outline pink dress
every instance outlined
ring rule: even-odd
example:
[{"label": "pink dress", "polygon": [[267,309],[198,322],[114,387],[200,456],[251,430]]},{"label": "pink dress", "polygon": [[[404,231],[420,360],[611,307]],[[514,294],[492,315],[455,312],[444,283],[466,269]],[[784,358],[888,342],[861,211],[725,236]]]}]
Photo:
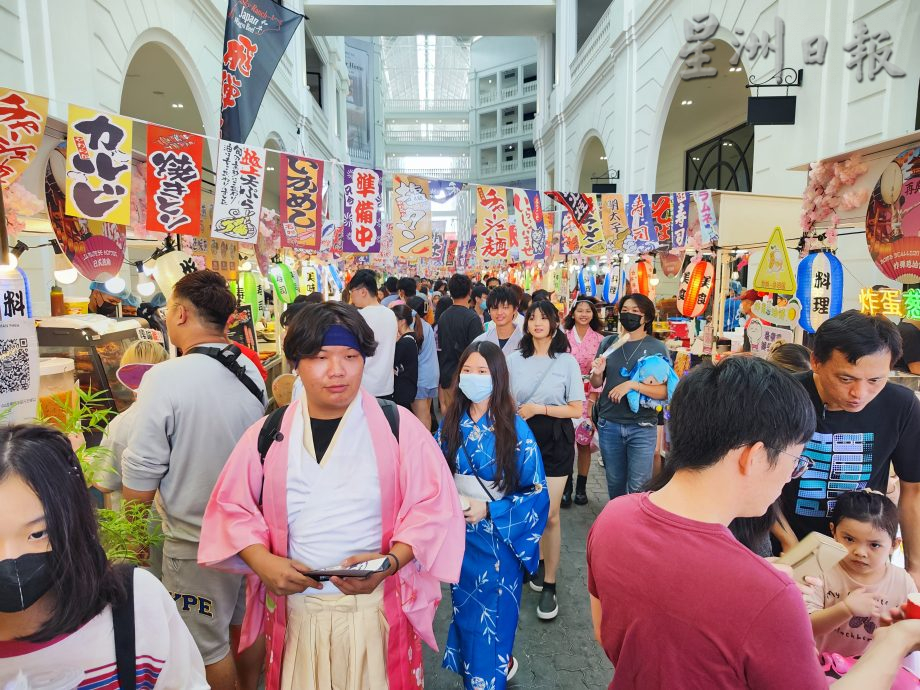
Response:
[{"label": "pink dress", "polygon": [[[591,367],[604,336],[600,333],[589,328],[584,337],[580,342],[574,327],[566,333],[571,347],[571,353],[577,360],[583,377],[590,376]],[[588,412],[588,396],[592,393],[600,393],[603,388],[595,388],[585,379],[585,400],[583,404],[583,412],[581,420],[576,420],[576,427],[583,419],[589,419]]]}]

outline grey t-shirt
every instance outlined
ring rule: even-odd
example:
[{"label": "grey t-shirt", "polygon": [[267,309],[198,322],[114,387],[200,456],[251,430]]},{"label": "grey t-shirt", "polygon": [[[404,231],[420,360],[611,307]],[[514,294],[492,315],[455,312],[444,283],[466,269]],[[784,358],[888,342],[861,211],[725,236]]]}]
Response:
[{"label": "grey t-shirt", "polygon": [[[608,396],[611,389],[629,379],[620,372],[624,367],[630,371],[640,358],[660,353],[669,359],[669,354],[665,344],[648,335],[640,341],[628,342],[608,357],[603,388],[596,405],[598,417],[621,424],[635,424],[639,423],[657,425],[658,412],[653,409],[640,407],[638,413],[633,413],[625,396],[617,403],[613,403]],[[597,355],[598,357],[620,336],[614,335],[606,337],[600,344]]]},{"label": "grey t-shirt", "polygon": [[507,356],[512,394],[519,406],[529,402],[541,405],[566,405],[570,402],[585,400],[584,386],[580,369],[577,360],[570,353],[560,353],[553,357],[536,355],[525,358],[519,350]]}]

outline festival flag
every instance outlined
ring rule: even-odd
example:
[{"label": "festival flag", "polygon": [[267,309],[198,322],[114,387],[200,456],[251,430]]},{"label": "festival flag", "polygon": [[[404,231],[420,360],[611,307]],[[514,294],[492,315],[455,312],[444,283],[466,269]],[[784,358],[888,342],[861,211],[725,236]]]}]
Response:
[{"label": "festival flag", "polygon": [[344,165],[344,213],[342,250],[347,253],[375,253],[380,252],[382,192],[382,170]]},{"label": "festival flag", "polygon": [[717,243],[719,238],[717,219],[713,205],[711,191],[707,190],[693,192],[694,199],[698,208],[701,234],[701,238],[704,245]]},{"label": "festival flag", "polygon": [[242,143],[246,140],[254,123],[266,90],[275,70],[303,16],[271,0],[229,0],[225,29],[221,81],[221,139]]},{"label": "festival flag", "polygon": [[583,223],[588,213],[593,209],[593,201],[590,195],[578,193],[571,193],[555,191],[547,191],[546,195],[563,205],[570,213],[575,223],[579,225]]},{"label": "festival flag", "polygon": [[222,139],[219,143],[218,163],[215,181],[213,223],[211,233],[212,238],[255,244],[259,226],[265,166],[265,149],[246,146]]},{"label": "festival flag", "polygon": [[565,255],[578,253],[580,247],[579,232],[579,227],[570,213],[565,207],[559,210],[561,215],[560,224],[560,254]]},{"label": "festival flag", "polygon": [[677,249],[685,247],[688,240],[690,192],[678,192],[672,195],[672,224],[671,228],[672,242],[673,247]]},{"label": "festival flag", "polygon": [[657,250],[657,237],[655,231],[650,199],[648,194],[630,194],[628,198],[627,215],[631,235],[624,244],[624,248],[628,253],[635,254],[645,253]]},{"label": "festival flag", "polygon": [[432,249],[430,261],[431,267],[436,273],[438,267],[443,264],[445,259],[446,239],[446,219],[440,219],[438,220],[432,220],[431,224],[432,228]]},{"label": "festival flag", "polygon": [[456,266],[458,243],[456,239],[446,241],[445,256],[445,266],[450,269]]},{"label": "festival flag", "polygon": [[465,186],[462,182],[432,179],[428,180],[429,188],[429,197],[431,201],[443,203],[453,198],[463,190]]},{"label": "festival flag", "polygon": [[479,258],[483,261],[500,260],[504,261],[509,258],[510,236],[506,195],[506,189],[501,187],[478,186],[476,199],[477,203],[476,244]]},{"label": "festival flag", "polygon": [[431,219],[431,204],[429,200],[429,181],[423,178],[400,175],[393,175],[393,209],[392,218],[395,256],[410,259],[431,256],[433,243]]},{"label": "festival flag", "polygon": [[66,213],[72,216],[124,225],[130,223],[131,158],[132,154],[132,119],[100,112],[71,104],[69,108],[66,171]]},{"label": "festival flag", "polygon": [[146,231],[198,235],[201,229],[200,220],[203,138],[197,135],[151,124],[147,128],[146,203],[147,212]]},{"label": "festival flag", "polygon": [[534,190],[513,189],[513,201],[517,219],[516,223],[520,254],[520,260],[524,261],[535,260],[544,260],[546,252],[546,231],[539,191]]},{"label": "festival flag", "polygon": [[668,194],[653,194],[651,198],[652,217],[659,247],[665,251],[669,250],[672,244],[671,233],[672,217],[671,196]]},{"label": "festival flag", "polygon": [[48,99],[28,93],[0,88],[0,186],[6,188],[16,180],[34,159],[41,142],[47,117]]},{"label": "festival flag", "polygon": [[594,209],[595,205],[592,199],[592,209],[585,215],[582,223],[576,225],[579,241],[579,253],[583,256],[598,256],[606,253],[606,244],[600,223],[597,218]]},{"label": "festival flag", "polygon": [[599,195],[601,211],[601,223],[609,254],[617,251],[624,252],[624,243],[629,235],[629,228],[622,194],[608,193]]},{"label": "festival flag", "polygon": [[323,161],[282,153],[280,157],[280,212],[282,227],[281,246],[301,251],[317,251],[321,243],[324,166]]}]

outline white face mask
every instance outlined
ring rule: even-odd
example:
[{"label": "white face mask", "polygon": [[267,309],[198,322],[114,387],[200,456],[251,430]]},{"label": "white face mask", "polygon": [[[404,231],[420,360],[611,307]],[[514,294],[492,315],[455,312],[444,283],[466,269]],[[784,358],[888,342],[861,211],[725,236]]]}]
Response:
[{"label": "white face mask", "polygon": [[490,374],[483,374],[461,373],[459,380],[459,387],[465,396],[474,403],[480,403],[491,395],[493,388],[492,379]]}]

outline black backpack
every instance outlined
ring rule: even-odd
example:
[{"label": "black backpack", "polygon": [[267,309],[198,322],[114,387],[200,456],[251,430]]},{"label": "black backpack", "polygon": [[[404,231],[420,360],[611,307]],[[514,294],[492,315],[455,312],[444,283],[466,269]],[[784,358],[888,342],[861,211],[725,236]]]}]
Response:
[{"label": "black backpack", "polygon": [[[283,435],[280,431],[282,420],[285,412],[289,406],[285,405],[275,410],[266,417],[258,436],[257,445],[261,465],[264,467],[266,455],[274,442],[283,440]],[[398,406],[392,401],[385,399],[378,398],[376,399],[388,422],[392,433],[398,442],[399,436],[399,417]],[[261,507],[264,487],[264,473],[263,471],[262,487],[260,490],[259,503]]]}]

